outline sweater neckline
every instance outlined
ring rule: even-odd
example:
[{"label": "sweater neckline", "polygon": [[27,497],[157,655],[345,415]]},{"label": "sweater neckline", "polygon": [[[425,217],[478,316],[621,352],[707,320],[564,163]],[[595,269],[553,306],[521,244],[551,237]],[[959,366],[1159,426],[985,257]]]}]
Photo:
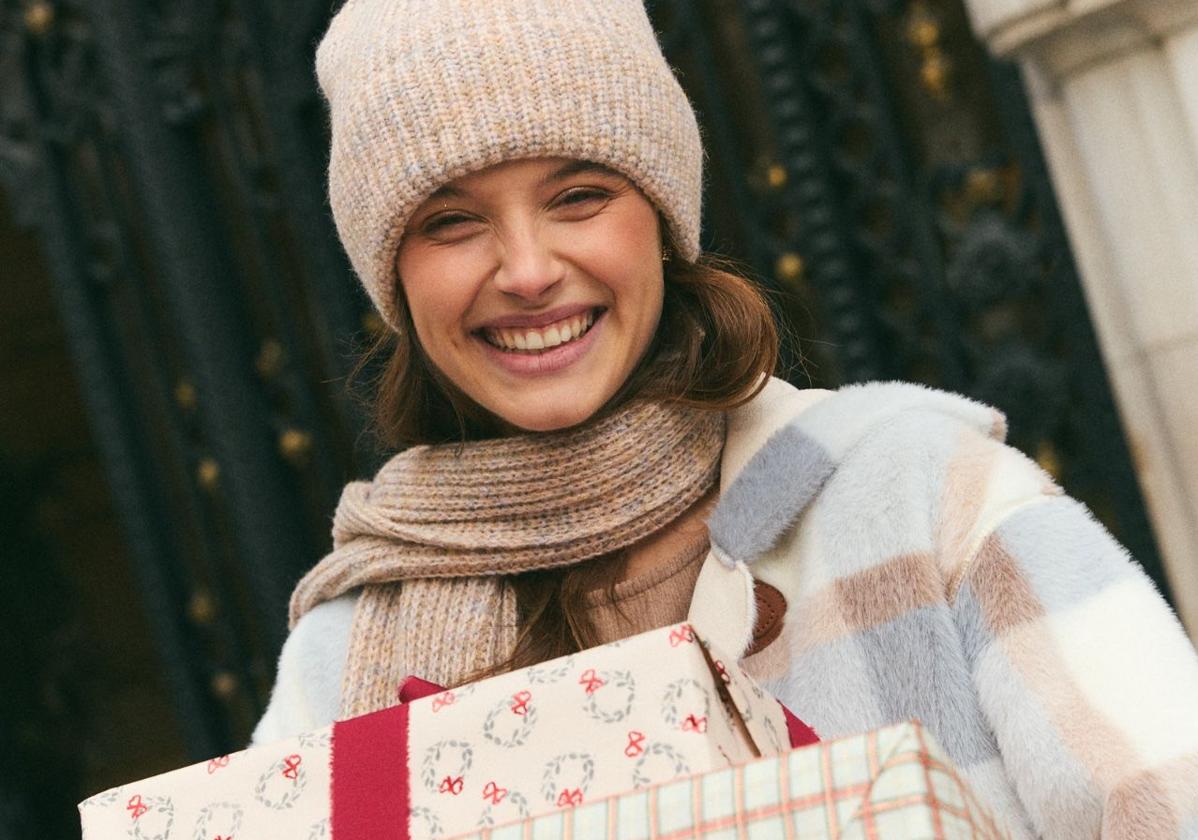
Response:
[{"label": "sweater neckline", "polygon": [[689,539],[674,553],[648,571],[617,583],[612,592],[612,601],[607,600],[607,587],[591,590],[585,594],[585,607],[590,610],[627,601],[659,586],[670,579],[701,563],[708,551],[710,542],[706,528],[696,529],[695,534]]}]

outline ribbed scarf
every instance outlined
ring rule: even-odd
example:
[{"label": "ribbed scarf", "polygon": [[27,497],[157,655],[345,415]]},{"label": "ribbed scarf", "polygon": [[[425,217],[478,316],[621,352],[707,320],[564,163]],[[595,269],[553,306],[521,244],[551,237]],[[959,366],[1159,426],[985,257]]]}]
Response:
[{"label": "ribbed scarf", "polygon": [[504,576],[532,570],[563,567],[623,549],[665,527],[709,491],[716,483],[724,438],[723,413],[641,401],[593,423],[562,432],[526,435],[461,444],[412,447],[388,461],[372,481],[347,484],[333,518],[334,550],[299,581],[290,601],[290,626],[317,604],[360,587],[342,687],[342,717],[360,715],[395,703],[397,685],[404,676],[415,675],[443,685],[456,686],[474,672],[502,663],[513,651],[518,631],[515,597]]}]

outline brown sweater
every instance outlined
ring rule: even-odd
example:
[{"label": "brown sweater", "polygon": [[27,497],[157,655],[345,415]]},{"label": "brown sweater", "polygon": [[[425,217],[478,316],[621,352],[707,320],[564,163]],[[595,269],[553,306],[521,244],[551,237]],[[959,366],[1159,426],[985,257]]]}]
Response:
[{"label": "brown sweater", "polygon": [[620,582],[614,588],[614,601],[608,601],[606,590],[595,590],[587,594],[587,609],[603,644],[682,621],[687,617],[696,582],[709,548],[707,528],[700,528],[673,556],[665,557],[650,570]]}]

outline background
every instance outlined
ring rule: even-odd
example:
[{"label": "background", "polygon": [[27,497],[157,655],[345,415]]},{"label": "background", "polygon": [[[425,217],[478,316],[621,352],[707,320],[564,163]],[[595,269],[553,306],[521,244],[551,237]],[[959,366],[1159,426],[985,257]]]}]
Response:
[{"label": "background", "polygon": [[[327,129],[312,70],[314,49],[337,4],[322,0],[0,0],[0,663],[0,837],[78,837],[77,802],[94,792],[242,747],[268,697],[292,584],[329,548],[331,514],[344,482],[370,474],[383,456],[362,433],[363,411],[344,385],[356,353],[378,328],[334,235],[324,191]],[[789,334],[785,374],[799,385],[829,386],[901,377],[965,393],[1006,411],[1013,440],[1096,512],[1156,581],[1194,633],[1198,625],[1198,210],[1198,5],[1186,0],[650,0],[663,45],[699,113],[708,152],[704,245],[739,259],[768,289]]]}]

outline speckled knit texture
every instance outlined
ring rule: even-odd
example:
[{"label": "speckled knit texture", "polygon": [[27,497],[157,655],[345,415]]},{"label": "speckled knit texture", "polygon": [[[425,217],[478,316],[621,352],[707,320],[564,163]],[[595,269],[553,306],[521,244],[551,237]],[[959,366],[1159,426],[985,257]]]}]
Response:
[{"label": "speckled knit texture", "polygon": [[587,593],[587,613],[600,644],[605,644],[686,620],[697,580],[709,548],[709,542],[705,527],[696,531],[674,552],[654,557],[655,564],[650,570],[619,582],[610,593],[605,588]]},{"label": "speckled knit texture", "polygon": [[334,550],[299,581],[291,600],[291,625],[318,603],[360,587],[343,684],[342,715],[360,715],[395,702],[395,687],[404,676],[414,675],[445,685],[455,685],[477,670],[500,663],[513,650],[517,632],[515,599],[501,576],[527,571],[567,566],[629,547],[672,522],[715,487],[724,438],[724,413],[639,401],[609,416],[576,429],[459,444],[413,447],[392,458],[371,482],[353,482],[346,486],[333,520]]},{"label": "speckled knit texture", "polygon": [[549,155],[604,163],[630,178],[664,215],[682,257],[698,257],[703,149],[694,112],[661,52],[641,0],[349,0],[333,20],[317,51],[317,75],[330,109],[332,135],[328,192],[338,233],[358,275],[386,323],[397,326],[395,256],[405,224],[420,202],[449,180],[500,162]]}]

